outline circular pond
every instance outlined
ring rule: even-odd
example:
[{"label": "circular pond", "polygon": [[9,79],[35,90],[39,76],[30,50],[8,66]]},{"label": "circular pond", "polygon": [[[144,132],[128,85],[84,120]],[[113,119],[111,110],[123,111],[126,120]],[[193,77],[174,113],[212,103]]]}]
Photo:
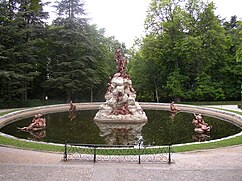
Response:
[{"label": "circular pond", "polygon": [[149,121],[146,123],[129,124],[107,123],[95,123],[93,120],[97,110],[85,110],[77,111],[75,119],[71,119],[68,112],[62,112],[43,115],[46,118],[47,126],[45,130],[32,132],[23,132],[18,130],[17,127],[23,127],[29,125],[33,117],[23,119],[12,123],[3,127],[0,131],[6,134],[14,136],[18,138],[28,139],[47,142],[58,143],[63,143],[67,142],[85,144],[118,144],[123,145],[132,144],[136,144],[139,137],[142,136],[145,145],[160,145],[175,144],[218,139],[239,133],[242,129],[228,122],[211,117],[204,116],[205,121],[210,125],[212,125],[212,129],[210,133],[206,134],[197,134],[194,130],[194,126],[192,122],[194,115],[190,113],[180,112],[174,117],[171,116],[169,111],[159,110],[145,110]]}]

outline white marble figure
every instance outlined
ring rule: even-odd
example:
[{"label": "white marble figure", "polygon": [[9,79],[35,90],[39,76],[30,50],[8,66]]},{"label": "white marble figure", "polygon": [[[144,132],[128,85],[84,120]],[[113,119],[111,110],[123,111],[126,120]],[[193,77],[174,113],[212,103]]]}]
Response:
[{"label": "white marble figure", "polygon": [[123,120],[138,122],[145,122],[147,121],[147,117],[145,113],[141,107],[138,102],[135,101],[136,95],[136,91],[134,90],[130,76],[126,73],[126,62],[127,62],[122,54],[120,49],[117,49],[115,54],[115,58],[117,63],[117,71],[110,80],[105,95],[106,102],[102,105],[101,104],[100,109],[96,115],[94,119],[95,121],[114,120],[120,120],[125,121]]}]

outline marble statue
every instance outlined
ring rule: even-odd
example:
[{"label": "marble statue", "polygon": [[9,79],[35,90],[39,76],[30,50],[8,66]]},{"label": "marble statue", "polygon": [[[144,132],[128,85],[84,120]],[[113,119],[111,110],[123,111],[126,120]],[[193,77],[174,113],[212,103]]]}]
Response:
[{"label": "marble statue", "polygon": [[26,127],[18,128],[19,130],[24,131],[36,131],[45,129],[46,125],[46,119],[42,117],[42,114],[36,114],[32,120],[32,121],[30,125]]},{"label": "marble statue", "polygon": [[135,101],[136,96],[136,92],[133,88],[131,78],[126,71],[126,66],[127,62],[125,58],[122,54],[120,47],[115,53],[115,60],[117,64],[116,68],[116,72],[110,80],[108,84],[107,89],[105,95],[106,102],[100,106],[99,110],[94,119],[94,121],[122,121],[145,122],[147,121],[147,117],[145,113],[137,101]]},{"label": "marble statue", "polygon": [[194,114],[195,118],[196,119],[193,119],[192,123],[193,123],[195,127],[194,131],[198,133],[201,133],[210,132],[210,131],[212,127],[207,124],[204,120],[201,114],[195,115],[197,114]]}]

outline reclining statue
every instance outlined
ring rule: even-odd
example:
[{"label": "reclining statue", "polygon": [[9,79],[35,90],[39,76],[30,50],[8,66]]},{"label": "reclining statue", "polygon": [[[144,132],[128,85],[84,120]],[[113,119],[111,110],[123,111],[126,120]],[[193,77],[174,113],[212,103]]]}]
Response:
[{"label": "reclining statue", "polygon": [[195,118],[195,120],[194,118],[192,122],[195,126],[195,127],[194,131],[198,133],[210,132],[211,128],[211,126],[210,126],[206,123],[205,122],[201,114],[195,115],[197,114],[194,114]]},{"label": "reclining statue", "polygon": [[42,114],[36,114],[32,120],[31,124],[30,125],[26,127],[18,128],[19,130],[24,131],[30,131],[28,130],[34,131],[41,130],[45,129],[46,125],[46,119],[44,118],[42,118]]}]

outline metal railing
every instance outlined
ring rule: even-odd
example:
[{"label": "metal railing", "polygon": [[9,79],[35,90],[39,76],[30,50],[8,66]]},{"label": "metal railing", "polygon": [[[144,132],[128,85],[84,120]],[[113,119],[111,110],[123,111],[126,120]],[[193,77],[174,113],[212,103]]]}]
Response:
[{"label": "metal railing", "polygon": [[85,144],[78,144],[66,143],[65,146],[64,152],[64,156],[63,160],[65,161],[74,160],[81,160],[92,161],[95,163],[98,161],[114,161],[123,162],[121,161],[130,162],[138,162],[140,165],[142,161],[143,162],[169,163],[170,164],[172,162],[171,157],[171,145],[159,147],[149,146],[144,146],[139,143],[138,145],[126,145],[128,146],[120,145],[115,145],[109,146],[111,145]]}]

